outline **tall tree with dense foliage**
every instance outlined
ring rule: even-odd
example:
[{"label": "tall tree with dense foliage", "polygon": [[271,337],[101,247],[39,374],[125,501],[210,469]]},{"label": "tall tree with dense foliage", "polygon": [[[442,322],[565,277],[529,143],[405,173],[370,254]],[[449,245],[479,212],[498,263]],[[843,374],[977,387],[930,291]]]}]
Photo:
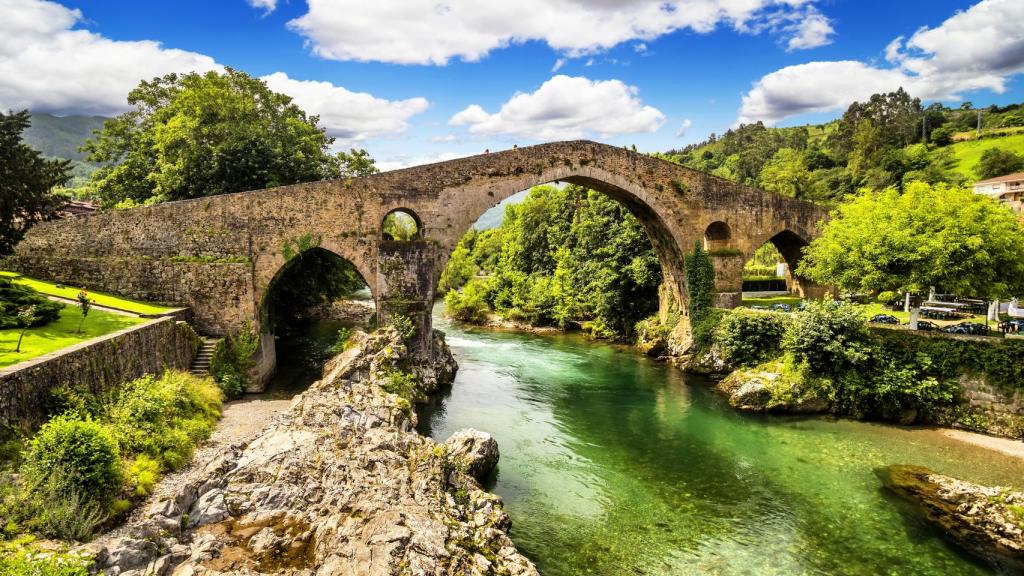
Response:
[{"label": "tall tree with dense foliage", "polygon": [[661,281],[660,265],[641,223],[621,204],[600,193],[577,186],[556,187],[540,186],[532,190],[523,203],[508,207],[501,228],[494,230],[469,232],[452,255],[442,277],[449,313],[459,319],[480,321],[490,309],[502,316],[538,325],[566,326],[584,322],[597,335],[629,339],[637,321],[651,315],[658,307],[657,289]]},{"label": "tall tree with dense foliage", "polygon": [[30,114],[26,111],[4,114],[0,111],[0,255],[10,253],[15,245],[32,225],[50,216],[59,205],[52,193],[53,188],[66,184],[71,178],[69,162],[64,160],[46,160],[42,154],[22,142],[22,134],[30,124]]},{"label": "tall tree with dense foliage", "polygon": [[1010,150],[1006,150],[999,148],[991,148],[984,151],[978,163],[974,169],[980,178],[985,179],[1001,176],[1017,172],[1024,171],[1024,155],[1018,154]]},{"label": "tall tree with dense foliage", "polygon": [[128,100],[133,109],[105,123],[104,128],[84,145],[89,161],[103,165],[92,177],[91,187],[105,205],[140,203],[153,199],[183,199],[256,189],[322,179],[338,175],[338,161],[327,152],[333,141],[317,123],[319,117],[308,115],[291,101],[290,97],[270,90],[265,82],[229,68],[222,72],[173,74],[143,82],[129,93]]},{"label": "tall tree with dense foliage", "polygon": [[690,318],[692,323],[697,323],[704,319],[705,314],[711,309],[714,289],[714,267],[709,255],[700,242],[695,241],[693,252],[685,260],[686,286]]},{"label": "tall tree with dense foliage", "polygon": [[913,182],[902,195],[896,190],[868,191],[839,207],[825,225],[821,235],[810,244],[798,269],[799,274],[823,285],[831,285],[853,292],[903,291],[911,293],[925,293],[933,286],[944,292],[993,299],[1024,295],[1024,231],[1011,212],[994,201],[963,188]]}]

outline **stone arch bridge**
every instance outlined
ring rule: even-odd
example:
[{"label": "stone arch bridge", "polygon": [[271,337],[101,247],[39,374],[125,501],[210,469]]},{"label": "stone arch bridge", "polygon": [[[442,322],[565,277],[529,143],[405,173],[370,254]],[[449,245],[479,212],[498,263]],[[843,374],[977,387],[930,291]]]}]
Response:
[{"label": "stone arch bridge", "polygon": [[[190,306],[197,331],[220,336],[251,319],[259,327],[264,297],[287,262],[283,246],[304,237],[319,238],[320,246],[352,262],[372,289],[380,321],[395,313],[407,314],[420,326],[420,351],[429,355],[430,312],[440,274],[458,241],[483,212],[516,192],[549,182],[570,182],[604,192],[627,206],[644,225],[659,256],[665,279],[662,311],[672,302],[685,305],[684,260],[696,241],[703,242],[712,254],[716,271],[716,304],[725,307],[739,305],[742,265],[764,242],[775,242],[793,270],[803,247],[818,234],[818,223],[828,216],[822,207],[731,182],[621,148],[585,141],[543,144],[345,180],[324,181],[78,216],[35,226],[2,265],[25,274],[145,300]],[[397,208],[412,214],[419,222],[420,238],[403,242],[381,236],[383,218]],[[262,363],[267,374],[274,368],[273,338],[263,338]],[[791,277],[792,288],[806,293],[817,288]]]}]

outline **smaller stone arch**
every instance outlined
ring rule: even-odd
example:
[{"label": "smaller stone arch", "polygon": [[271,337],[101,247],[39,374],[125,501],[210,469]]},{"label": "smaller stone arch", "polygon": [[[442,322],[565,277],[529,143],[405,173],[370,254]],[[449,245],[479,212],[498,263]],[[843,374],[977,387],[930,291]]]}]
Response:
[{"label": "smaller stone arch", "polygon": [[714,221],[706,227],[704,234],[704,246],[706,250],[711,251],[725,249],[732,246],[732,231],[730,226],[724,221]]},{"label": "smaller stone arch", "polygon": [[381,221],[381,239],[385,241],[414,241],[424,239],[424,229],[421,218],[412,210],[407,208],[395,208],[388,212]]},{"label": "smaller stone arch", "polygon": [[827,293],[827,289],[819,286],[807,279],[797,275],[796,270],[803,257],[804,250],[809,244],[807,237],[786,227],[766,240],[777,248],[787,266],[786,277],[787,288],[790,292],[809,299],[817,299],[822,297]]}]

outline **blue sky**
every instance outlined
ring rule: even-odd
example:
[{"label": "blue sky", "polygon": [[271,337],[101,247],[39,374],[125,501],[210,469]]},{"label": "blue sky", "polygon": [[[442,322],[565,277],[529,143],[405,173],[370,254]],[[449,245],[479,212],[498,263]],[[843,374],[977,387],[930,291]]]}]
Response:
[{"label": "blue sky", "polygon": [[0,106],[53,112],[114,114],[125,109],[124,95],[139,79],[169,72],[230,66],[260,77],[320,117],[341,146],[365,147],[387,168],[549,140],[584,137],[654,152],[697,141],[742,121],[762,120],[775,125],[792,125],[834,117],[853,99],[902,85],[926,99],[981,104],[1024,102],[1020,73],[1024,68],[1024,2],[1017,0],[952,1],[774,0],[519,0],[509,6],[469,0],[376,0],[236,0],[159,2],[0,0]]}]

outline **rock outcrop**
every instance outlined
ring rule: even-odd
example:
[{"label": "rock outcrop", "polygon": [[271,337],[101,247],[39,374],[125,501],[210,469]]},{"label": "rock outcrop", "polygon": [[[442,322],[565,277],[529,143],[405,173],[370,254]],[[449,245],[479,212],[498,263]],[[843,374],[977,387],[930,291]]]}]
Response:
[{"label": "rock outcrop", "polygon": [[477,480],[482,480],[493,470],[499,460],[499,453],[498,444],[490,434],[473,429],[465,429],[452,434],[445,442],[450,458],[460,470]]},{"label": "rock outcrop", "polygon": [[729,405],[740,411],[806,414],[828,412],[830,408],[828,401],[820,397],[796,377],[787,373],[779,362],[762,365],[752,369],[738,369],[715,385],[718,391],[728,397]]},{"label": "rock outcrop", "polygon": [[877,473],[886,488],[912,504],[919,515],[942,531],[946,537],[967,551],[987,561],[1003,574],[1024,574],[1024,492],[1014,492],[1007,488],[982,486],[935,473],[925,468],[916,466],[897,465],[879,469]]},{"label": "rock outcrop", "polygon": [[[511,523],[498,497],[484,492],[464,470],[463,457],[453,458],[447,447],[415,433],[413,403],[453,376],[456,366],[441,336],[434,338],[436,365],[407,368],[404,345],[395,330],[353,336],[351,348],[326,365],[324,378],[296,397],[291,405],[252,440],[233,447],[213,460],[195,465],[179,488],[149,503],[126,528],[91,545],[99,568],[109,575],[158,575],[278,574],[313,576],[418,574],[431,575],[493,574],[536,575],[535,566],[518,552],[506,533]],[[498,452],[492,438],[479,444],[479,470]]]}]

